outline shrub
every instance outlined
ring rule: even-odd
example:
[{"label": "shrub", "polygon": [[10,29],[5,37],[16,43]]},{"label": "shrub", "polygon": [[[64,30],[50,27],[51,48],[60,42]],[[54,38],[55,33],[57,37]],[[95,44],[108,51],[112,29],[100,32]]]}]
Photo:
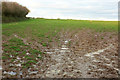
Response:
[{"label": "shrub", "polygon": [[16,21],[17,19],[21,20],[18,18],[22,18],[22,19],[26,18],[26,16],[30,11],[25,7],[21,5],[16,2],[2,2],[2,15],[3,21],[8,22],[9,22],[11,18],[11,21]]}]

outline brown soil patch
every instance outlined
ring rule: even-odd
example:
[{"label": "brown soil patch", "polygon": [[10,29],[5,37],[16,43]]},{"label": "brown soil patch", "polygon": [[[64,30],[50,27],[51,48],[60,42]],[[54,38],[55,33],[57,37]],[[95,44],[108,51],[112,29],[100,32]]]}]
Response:
[{"label": "brown soil patch", "polygon": [[[103,33],[93,31],[91,30],[77,30],[71,31],[69,30],[65,31],[63,30],[58,34],[60,39],[57,42],[54,37],[52,41],[48,44],[50,45],[45,47],[38,43],[37,40],[32,42],[31,47],[42,50],[44,52],[46,52],[46,54],[44,54],[43,59],[37,62],[37,64],[32,68],[27,69],[26,72],[27,73],[24,73],[20,76],[16,75],[12,77],[21,77],[27,78],[25,77],[34,78],[114,78],[118,77],[118,71],[119,73],[118,64],[118,34],[114,32],[101,32]],[[3,77],[11,77],[9,74],[4,74],[4,70],[3,72]],[[27,39],[23,39],[24,43],[26,43],[30,41]],[[9,67],[7,66],[2,66],[5,67]],[[13,70],[12,67],[11,70]]]}]

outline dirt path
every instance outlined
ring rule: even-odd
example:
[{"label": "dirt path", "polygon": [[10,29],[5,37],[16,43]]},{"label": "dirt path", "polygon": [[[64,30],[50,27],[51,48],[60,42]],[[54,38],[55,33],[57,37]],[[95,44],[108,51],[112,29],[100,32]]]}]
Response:
[{"label": "dirt path", "polygon": [[[47,53],[50,57],[51,61],[46,65],[48,66],[45,72],[44,73],[44,77],[55,78],[87,78],[110,77],[108,78],[118,77],[118,73],[119,71],[117,63],[118,62],[117,51],[117,43],[115,37],[109,41],[113,40],[112,41],[112,43],[111,43],[108,41],[109,44],[105,45],[100,45],[95,49],[94,50],[94,52],[87,53],[89,49],[88,48],[85,52],[84,49],[82,49],[78,48],[78,45],[77,48],[75,42],[74,44],[74,39],[77,42],[81,41],[79,39],[81,38],[77,37],[77,34],[74,34],[77,39],[71,38],[69,37],[74,33],[68,34],[70,33],[63,33],[65,34],[61,35],[62,42],[61,43],[61,47],[57,48],[53,48],[46,50]],[[73,41],[72,44],[73,45],[75,44],[75,46],[74,47],[70,47],[68,43],[72,41]],[[43,77],[38,74],[37,76],[38,77]],[[106,38],[110,36],[104,36]],[[84,39],[87,40],[87,39],[88,38]],[[102,44],[102,40],[103,41],[102,39],[101,44]],[[81,46],[84,47],[84,46],[85,45]],[[96,46],[93,47],[95,48]],[[88,43],[87,45],[89,45]],[[100,48],[98,47],[100,46]],[[107,41],[106,42],[107,44]]]},{"label": "dirt path", "polygon": [[48,77],[54,78],[54,77],[58,78],[67,77],[73,77],[75,78],[80,77],[84,77],[82,78],[86,77],[90,77],[91,76],[86,74],[88,73],[86,72],[88,68],[88,67],[90,64],[86,62],[86,64],[84,61],[82,57],[77,57],[77,56],[73,54],[75,53],[71,51],[67,46],[67,45],[69,41],[70,40],[66,40],[66,42],[65,40],[61,48],[59,49],[53,49],[56,51],[52,52],[47,52],[47,54],[52,54],[50,55],[52,60],[56,62],[56,64],[54,65],[49,66],[47,70],[45,72],[45,76]]}]

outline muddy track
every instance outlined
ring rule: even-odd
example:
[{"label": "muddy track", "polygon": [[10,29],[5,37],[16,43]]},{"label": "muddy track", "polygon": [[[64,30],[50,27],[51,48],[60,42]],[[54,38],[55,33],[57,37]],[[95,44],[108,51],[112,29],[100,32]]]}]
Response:
[{"label": "muddy track", "polygon": [[[100,43],[99,45],[98,47],[95,45],[98,45],[94,43],[94,40],[91,38],[89,37],[84,37],[82,38],[86,41],[81,41],[84,45],[79,46],[75,44],[77,43],[81,44],[80,41],[80,40],[82,37],[78,35],[85,34],[82,36],[90,36],[84,33],[78,33],[72,34],[75,32],[69,32],[65,31],[67,32],[62,32],[61,37],[61,47],[55,47],[47,50],[47,54],[49,55],[51,59],[50,64],[47,64],[48,67],[44,73],[44,77],[57,78],[92,78],[102,78],[106,77],[109,78],[113,78],[118,77],[118,71],[119,73],[118,65],[118,61],[117,44],[117,37],[113,36],[113,38],[107,41],[103,40],[100,41],[98,38],[98,41],[96,40],[98,42]],[[104,34],[102,34],[106,40],[109,36]],[[68,43],[72,41],[74,41],[71,43],[71,47]],[[93,46],[93,48],[87,47],[89,45]],[[36,77],[43,77],[39,75],[38,73]],[[95,38],[96,36],[100,37],[101,35],[96,35],[95,33]],[[92,45],[91,39],[93,40],[93,42],[94,46]],[[91,50],[91,52],[90,53],[88,48],[90,48]],[[85,43],[87,42],[91,43],[89,44],[87,44]],[[87,31],[90,33],[93,33],[89,31]],[[92,36],[94,35],[89,34]],[[83,46],[87,45],[86,47]],[[93,49],[93,53],[92,51],[92,48]],[[102,43],[107,43],[105,44]],[[87,39],[88,38],[90,39]]]},{"label": "muddy track", "polygon": [[[52,47],[44,47],[36,42],[33,43],[31,47],[36,47],[37,45],[39,49],[46,53],[43,60],[38,61],[34,68],[36,69],[32,69],[30,68],[28,69],[26,75],[24,72],[24,77],[39,78],[105,78],[103,77],[110,78],[114,78],[118,77],[119,70],[118,67],[118,52],[117,54],[118,46],[118,42],[117,33],[112,33],[108,32],[100,33],[94,31],[88,30],[83,30],[69,31],[71,30],[64,31],[63,29],[63,31],[59,33],[60,40],[58,41],[60,42],[54,42],[54,41],[49,44],[51,44],[50,46]],[[20,38],[19,36],[15,35],[14,36],[22,40],[25,44],[29,44],[26,42],[30,42],[26,39]]]}]

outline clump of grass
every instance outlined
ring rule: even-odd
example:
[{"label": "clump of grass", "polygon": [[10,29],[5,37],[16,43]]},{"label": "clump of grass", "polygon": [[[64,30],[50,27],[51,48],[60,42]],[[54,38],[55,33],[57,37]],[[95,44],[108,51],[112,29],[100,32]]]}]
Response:
[{"label": "clump of grass", "polygon": [[16,49],[18,47],[14,46],[10,46],[11,49]]},{"label": "clump of grass", "polygon": [[18,52],[19,51],[21,51],[21,49],[17,48],[18,49],[13,49]]},{"label": "clump of grass", "polygon": [[31,67],[31,64],[23,64],[23,66],[21,67],[26,68]]},{"label": "clump of grass", "polygon": [[15,60],[16,59],[11,59],[11,62],[14,62]]},{"label": "clump of grass", "polygon": [[42,54],[42,52],[38,50],[34,49],[32,49],[29,51],[33,54]]},{"label": "clump of grass", "polygon": [[16,52],[17,53],[11,53],[11,54],[16,56],[16,55],[20,54]]},{"label": "clump of grass", "polygon": [[69,40],[68,45],[71,46],[71,41],[70,42]]},{"label": "clump of grass", "polygon": [[34,60],[29,60],[21,65],[23,66],[21,67],[25,68],[32,67],[31,63],[32,64],[36,64],[38,62]]},{"label": "clump of grass", "polygon": [[43,44],[41,45],[46,47],[48,45],[45,43],[41,43]]},{"label": "clump of grass", "polygon": [[11,54],[7,53],[3,53],[8,56]]},{"label": "clump of grass", "polygon": [[3,61],[4,60],[8,58],[6,56],[2,56]]},{"label": "clump of grass", "polygon": [[12,42],[21,42],[22,40],[17,38],[13,38],[8,41]]},{"label": "clump of grass", "polygon": [[49,42],[52,42],[52,39],[50,39]]},{"label": "clump of grass", "polygon": [[101,37],[101,39],[104,39],[104,37]]},{"label": "clump of grass", "polygon": [[3,44],[4,47],[8,46],[8,44]]},{"label": "clump of grass", "polygon": [[108,37],[111,39],[112,37],[113,36]]},{"label": "clump of grass", "polygon": [[24,57],[28,60],[32,60],[34,58],[32,58],[27,55]]},{"label": "clump of grass", "polygon": [[43,59],[41,58],[43,57],[39,56],[36,58]]},{"label": "clump of grass", "polygon": [[38,37],[45,37],[45,35],[43,34],[38,34]]},{"label": "clump of grass", "polygon": [[25,63],[27,64],[31,64],[32,63],[36,64],[38,62],[34,60],[30,60]]},{"label": "clump of grass", "polygon": [[7,49],[7,48],[3,50],[6,52],[10,52],[11,50],[12,49]]},{"label": "clump of grass", "polygon": [[26,55],[26,51],[23,51],[22,54],[25,55]]}]

